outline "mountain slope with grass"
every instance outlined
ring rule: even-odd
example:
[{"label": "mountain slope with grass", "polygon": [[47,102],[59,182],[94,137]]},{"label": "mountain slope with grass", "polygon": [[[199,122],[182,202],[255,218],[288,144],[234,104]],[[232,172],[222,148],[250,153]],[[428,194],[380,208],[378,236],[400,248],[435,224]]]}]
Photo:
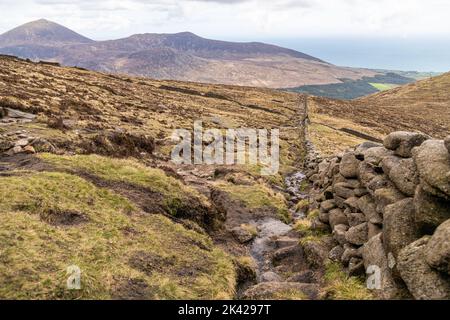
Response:
[{"label": "mountain slope with grass", "polygon": [[104,72],[150,77],[160,79],[172,79],[177,80],[277,88],[314,84],[340,83],[342,78],[355,80],[367,76],[373,76],[378,72],[363,69],[339,67],[298,51],[258,42],[239,43],[207,39],[189,32],[170,34],[156,34],[152,33],[138,34],[122,39],[103,41],[92,41],[58,24],[42,19],[18,27],[0,36],[0,53],[36,60],[48,60],[61,63],[68,66],[76,66]]},{"label": "mountain slope with grass", "polygon": [[308,98],[309,115],[311,122],[311,135],[316,144],[320,146],[326,154],[332,154],[336,151],[341,151],[348,147],[366,140],[381,142],[384,135],[396,130],[422,132],[436,138],[445,138],[450,131],[450,72],[439,76],[419,81],[354,100],[347,101],[317,97]]},{"label": "mountain slope with grass", "polygon": [[[242,243],[234,236],[233,229],[254,230],[247,222],[258,217],[287,221],[292,219],[283,190],[283,176],[295,169],[303,154],[302,133],[298,126],[304,116],[299,109],[303,102],[303,96],[264,89],[198,84],[117,76],[27,61],[10,57],[0,57],[0,240],[0,298],[8,299],[233,299],[241,295],[244,283],[254,282],[255,268],[247,243]],[[175,128],[191,129],[195,120],[202,120],[204,127],[221,129],[245,127],[260,128],[280,128],[281,146],[281,171],[277,176],[263,177],[257,166],[175,165],[169,161],[174,142],[170,138]],[[73,265],[81,271],[81,290],[69,290],[67,286]],[[278,298],[289,297],[287,290],[280,290]]]}]

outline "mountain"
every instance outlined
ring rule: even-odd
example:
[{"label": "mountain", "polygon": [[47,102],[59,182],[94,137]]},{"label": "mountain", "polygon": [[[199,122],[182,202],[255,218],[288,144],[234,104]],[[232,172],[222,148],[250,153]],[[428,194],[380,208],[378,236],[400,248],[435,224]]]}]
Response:
[{"label": "mountain", "polygon": [[44,19],[41,19],[36,21],[30,22],[9,31],[1,35],[0,36],[0,47],[12,47],[25,45],[52,46],[56,47],[71,44],[91,43],[93,41],[61,25]]},{"label": "mountain", "polygon": [[293,50],[257,42],[244,43],[230,42],[206,39],[189,32],[170,34],[137,34],[123,39],[104,41],[93,41],[55,23],[43,19],[16,28],[0,36],[0,53],[36,60],[47,60],[59,62],[65,65],[81,67],[103,72],[127,74],[162,79],[169,79],[200,82],[279,88],[289,88],[312,84],[322,84],[341,83],[343,79],[358,80],[365,76],[370,77],[379,73],[364,69],[338,67],[312,56]]}]

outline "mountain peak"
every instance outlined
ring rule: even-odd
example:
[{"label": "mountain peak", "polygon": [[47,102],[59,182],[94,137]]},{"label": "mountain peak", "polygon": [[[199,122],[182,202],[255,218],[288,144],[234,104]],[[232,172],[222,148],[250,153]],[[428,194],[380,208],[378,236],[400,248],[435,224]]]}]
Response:
[{"label": "mountain peak", "polygon": [[91,40],[57,23],[44,19],[40,19],[34,21],[28,22],[5,33],[0,36],[0,47],[14,46],[19,45],[29,45],[52,46],[59,46],[69,44],[89,43]]}]

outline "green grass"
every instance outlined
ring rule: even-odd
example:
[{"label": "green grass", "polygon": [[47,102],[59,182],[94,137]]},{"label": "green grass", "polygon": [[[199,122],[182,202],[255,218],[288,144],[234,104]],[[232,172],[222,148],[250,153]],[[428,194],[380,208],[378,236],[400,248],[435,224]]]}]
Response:
[{"label": "green grass", "polygon": [[325,299],[338,300],[370,300],[374,298],[368,289],[367,289],[362,280],[356,277],[351,277],[346,274],[339,263],[333,262],[329,262],[326,267],[326,270],[324,276],[324,287],[322,290],[322,295]]},{"label": "green grass", "polygon": [[[234,297],[235,273],[230,257],[213,245],[210,238],[185,228],[160,215],[143,215],[127,200],[107,190],[99,188],[81,178],[70,174],[41,172],[43,173],[24,173],[20,176],[3,177],[0,186],[0,261],[0,299],[108,299],[118,297],[138,296],[142,298],[157,299],[228,299]],[[71,291],[66,289],[66,268],[72,264],[81,268],[81,290]],[[77,213],[85,218],[82,223],[61,225],[52,223],[52,218],[69,214]],[[140,283],[139,289],[129,283]]]},{"label": "green grass", "polygon": [[268,207],[276,209],[279,217],[285,222],[289,222],[291,218],[287,206],[286,200],[282,194],[276,192],[262,184],[246,185],[237,185],[229,183],[218,183],[216,186],[229,194],[231,198],[241,201],[247,207],[253,209]]},{"label": "green grass", "polygon": [[399,86],[395,84],[383,83],[371,83],[369,84],[380,91],[384,91],[392,89],[396,87],[398,87]]},{"label": "green grass", "polygon": [[46,153],[42,153],[39,157],[59,170],[64,170],[70,172],[81,172],[96,176],[106,181],[132,184],[132,185],[144,188],[155,193],[160,193],[164,199],[164,207],[166,207],[167,211],[175,215],[181,206],[185,206],[190,203],[196,203],[205,207],[209,206],[207,198],[194,189],[185,185],[175,178],[166,175],[163,170],[147,167],[132,159],[117,159],[104,157],[96,155],[86,155],[62,156]]}]

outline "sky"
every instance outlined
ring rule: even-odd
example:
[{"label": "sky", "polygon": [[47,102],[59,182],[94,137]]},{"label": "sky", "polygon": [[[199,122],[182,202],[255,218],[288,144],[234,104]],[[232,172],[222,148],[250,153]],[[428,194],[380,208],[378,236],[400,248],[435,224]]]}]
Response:
[{"label": "sky", "polygon": [[[442,69],[425,71],[441,71],[450,70],[450,64],[440,59],[444,56],[450,63],[450,46],[444,44],[450,41],[450,1],[445,0],[264,0],[99,0],[0,0],[0,11],[2,15],[0,22],[0,33],[26,22],[42,18],[57,22],[95,40],[113,39],[126,37],[132,34],[149,32],[166,33],[190,31],[207,38],[240,41],[260,41],[283,45],[308,53],[319,55],[318,57],[337,64],[372,64],[366,67],[381,67],[389,65],[389,61],[403,69],[408,67],[411,61],[411,67]],[[383,52],[390,51],[389,44],[393,44],[396,54],[405,58],[393,60],[392,54],[383,58]],[[361,57],[367,50],[367,43],[373,43],[372,39],[381,45],[371,49],[372,57]],[[416,54],[410,50],[420,49],[420,43],[426,48],[426,53]],[[372,60],[378,56],[378,62]]]}]

